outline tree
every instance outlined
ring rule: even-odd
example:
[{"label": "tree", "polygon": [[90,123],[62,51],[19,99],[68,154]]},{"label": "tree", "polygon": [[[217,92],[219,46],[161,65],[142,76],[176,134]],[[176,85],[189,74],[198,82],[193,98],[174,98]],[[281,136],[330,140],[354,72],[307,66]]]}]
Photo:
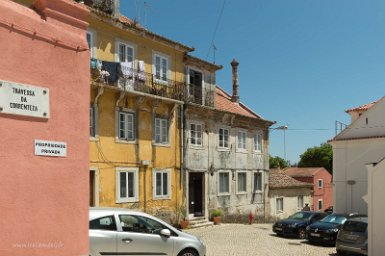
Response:
[{"label": "tree", "polygon": [[269,161],[271,170],[272,169],[276,169],[278,168],[283,169],[289,166],[288,161],[287,161],[282,158],[277,156],[275,157],[270,156]]},{"label": "tree", "polygon": [[323,143],[319,147],[315,146],[317,147],[308,148],[304,153],[300,155],[300,160],[298,164],[298,167],[324,167],[327,171],[328,169],[329,173],[333,174],[333,153],[331,144]]}]

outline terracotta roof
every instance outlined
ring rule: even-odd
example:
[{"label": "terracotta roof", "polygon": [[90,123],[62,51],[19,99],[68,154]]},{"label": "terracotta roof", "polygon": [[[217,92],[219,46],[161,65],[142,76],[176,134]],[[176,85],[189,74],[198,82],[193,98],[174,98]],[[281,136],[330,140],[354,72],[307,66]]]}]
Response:
[{"label": "terracotta roof", "polygon": [[346,113],[353,112],[360,112],[365,111],[372,107],[377,101],[376,101],[366,104],[353,108],[346,110],[345,111]]},{"label": "terracotta roof", "polygon": [[291,168],[287,168],[284,170],[286,174],[292,177],[310,177],[314,176],[317,172],[322,170],[323,168],[326,172],[327,171],[325,168],[321,167],[307,168],[293,167]]},{"label": "terracotta roof", "polygon": [[312,188],[314,184],[302,182],[295,179],[286,174],[284,170],[276,169],[271,169],[269,175],[269,187],[270,189],[291,188],[305,188],[307,187]]},{"label": "terracotta roof", "polygon": [[134,25],[139,28],[143,28],[140,24],[132,20],[125,16],[121,15],[120,17],[119,15],[119,21],[122,23],[132,26]]},{"label": "terracotta roof", "polygon": [[[248,107],[241,103],[232,102],[231,100],[231,96],[221,88],[217,86],[215,90],[216,94],[215,101],[217,110],[236,114],[244,116],[251,118],[267,121],[267,120],[265,120],[260,116],[248,108]],[[275,122],[268,121],[272,124]]]}]

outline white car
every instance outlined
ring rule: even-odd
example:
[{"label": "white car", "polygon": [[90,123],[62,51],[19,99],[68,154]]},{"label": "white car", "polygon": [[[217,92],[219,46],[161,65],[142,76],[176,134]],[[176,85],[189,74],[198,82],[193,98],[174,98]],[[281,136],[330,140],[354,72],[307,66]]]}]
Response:
[{"label": "white car", "polygon": [[175,228],[161,220],[142,212],[137,212],[125,209],[115,208],[90,208],[89,219],[90,256],[115,255],[158,255],[181,256],[205,256],[206,252],[206,248],[202,241],[198,237],[184,232]]}]

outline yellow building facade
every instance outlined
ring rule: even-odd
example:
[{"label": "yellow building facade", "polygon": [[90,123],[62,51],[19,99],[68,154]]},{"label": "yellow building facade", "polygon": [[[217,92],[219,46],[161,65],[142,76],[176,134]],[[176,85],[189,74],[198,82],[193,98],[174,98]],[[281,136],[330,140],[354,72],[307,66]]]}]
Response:
[{"label": "yellow building facade", "polygon": [[194,49],[148,31],[123,16],[106,13],[90,7],[91,11],[87,39],[90,47],[91,59],[91,69],[90,136],[90,205],[104,207],[120,207],[141,210],[162,217],[172,223],[184,206],[181,145],[183,104],[183,95],[185,90],[183,61],[186,54]]}]

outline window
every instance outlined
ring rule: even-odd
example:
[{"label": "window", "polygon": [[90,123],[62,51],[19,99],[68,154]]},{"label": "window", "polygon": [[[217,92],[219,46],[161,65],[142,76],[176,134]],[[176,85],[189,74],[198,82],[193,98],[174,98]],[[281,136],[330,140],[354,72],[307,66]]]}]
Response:
[{"label": "window", "polygon": [[168,124],[168,120],[163,118],[155,118],[155,143],[162,144],[168,144],[169,142],[169,137]]},{"label": "window", "polygon": [[323,201],[324,200],[320,199],[318,201],[318,210],[322,210],[323,208]]},{"label": "window", "polygon": [[261,172],[257,172],[255,173],[254,174],[254,192],[258,192],[262,191],[262,174]]},{"label": "window", "polygon": [[90,109],[90,137],[95,137],[96,135],[96,114],[95,107],[91,106]]},{"label": "window", "polygon": [[114,216],[108,216],[100,218],[93,220],[91,220],[89,224],[89,229],[94,230],[103,230],[116,231],[116,224],[114,218]]},{"label": "window", "polygon": [[170,170],[154,170],[153,176],[153,180],[154,184],[153,183],[154,191],[154,198],[165,199],[169,199],[170,197],[170,191],[171,187],[170,180],[171,182],[170,175]]},{"label": "window", "polygon": [[238,172],[237,175],[237,192],[247,192],[247,173],[245,172]]},{"label": "window", "polygon": [[239,131],[238,134],[238,149],[244,149],[245,151],[246,147],[246,132],[243,131]]},{"label": "window", "polygon": [[219,172],[219,194],[226,194],[230,193],[230,173],[228,172]]},{"label": "window", "polygon": [[117,192],[117,203],[138,201],[138,169],[133,169],[121,168],[117,170],[116,182]]},{"label": "window", "polygon": [[323,188],[323,180],[322,179],[318,179],[318,188],[321,189]]},{"label": "window", "polygon": [[158,54],[154,54],[154,74],[156,79],[167,82],[168,76],[168,58],[164,56],[162,56]]},{"label": "window", "polygon": [[303,195],[299,195],[297,198],[298,202],[297,204],[297,208],[302,209],[303,209],[304,205],[304,203],[303,199],[304,199]]},{"label": "window", "polygon": [[283,203],[283,198],[277,198],[276,201],[276,209],[277,213],[279,213],[283,212],[283,206],[284,208]]},{"label": "window", "polygon": [[263,136],[262,131],[260,131],[254,134],[254,151],[262,152],[262,140]]},{"label": "window", "polygon": [[120,140],[124,140],[131,141],[135,140],[134,121],[134,114],[132,113],[125,112],[119,111],[118,118],[119,118],[118,123],[119,121],[118,130],[118,136]]},{"label": "window", "polygon": [[94,36],[94,32],[92,31],[87,31],[87,36],[86,34],[87,40],[87,44],[90,52],[90,56],[91,58],[95,58],[96,56],[95,40]]},{"label": "window", "polygon": [[190,124],[190,141],[191,145],[200,146],[202,146],[202,125],[200,124]]},{"label": "window", "polygon": [[229,148],[229,131],[228,129],[220,128],[219,131],[219,148]]},{"label": "window", "polygon": [[[134,59],[134,48],[130,45],[126,43],[121,42],[117,42],[117,57],[118,57],[117,61],[120,62],[133,63]],[[133,66],[131,63],[131,68],[133,68]]]},{"label": "window", "polygon": [[[154,235],[159,235],[161,230],[167,228],[167,227],[160,223],[152,219],[143,216],[135,215],[119,215],[119,220],[121,224],[123,231],[125,232],[146,233]],[[172,230],[171,232],[172,235],[176,235]]]}]

